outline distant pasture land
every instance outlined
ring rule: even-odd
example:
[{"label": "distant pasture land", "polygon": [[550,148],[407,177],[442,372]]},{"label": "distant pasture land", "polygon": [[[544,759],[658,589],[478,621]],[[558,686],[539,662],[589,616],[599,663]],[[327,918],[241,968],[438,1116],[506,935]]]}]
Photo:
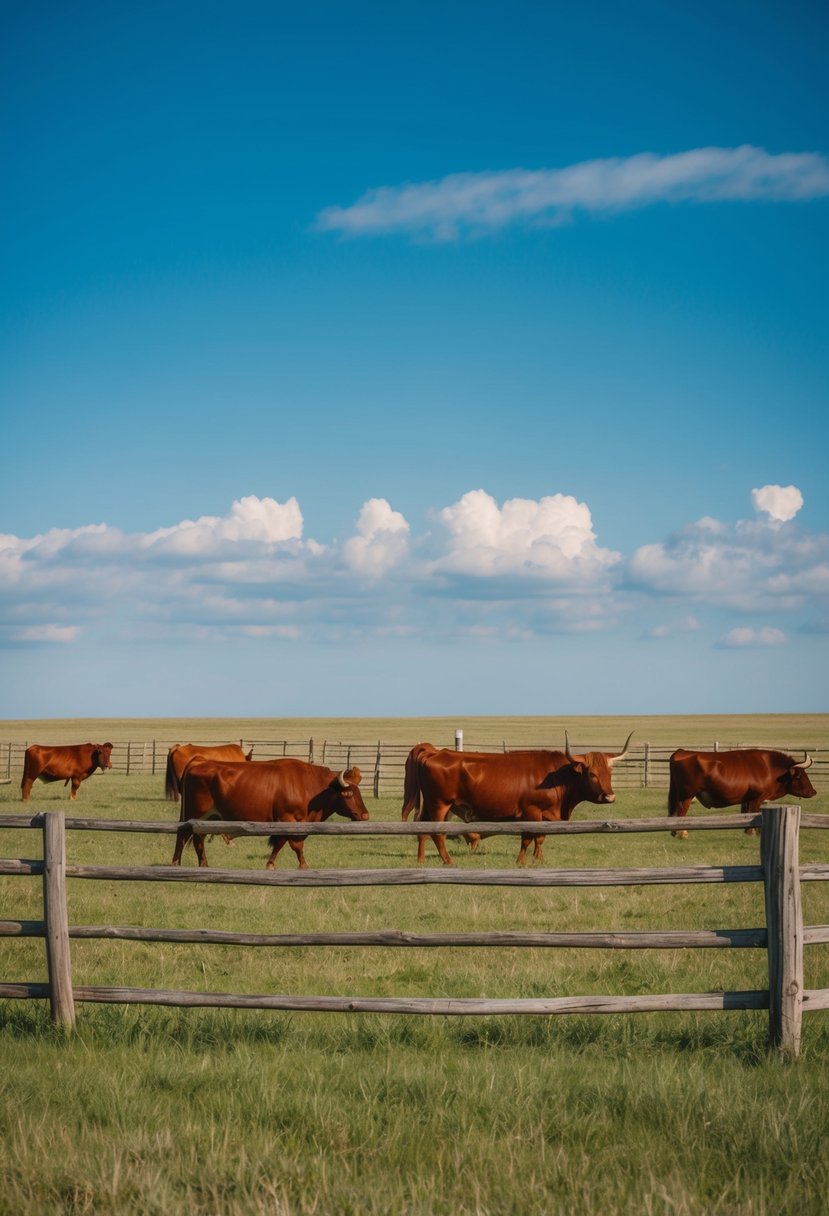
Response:
[{"label": "distant pasture land", "polygon": [[[66,1038],[52,1028],[43,1002],[0,1001],[0,1171],[0,1213],[80,1212],[159,1213],[491,1213],[529,1211],[822,1214],[829,1183],[829,1012],[804,1017],[804,1053],[800,1064],[786,1067],[767,1057],[765,1012],[643,1014],[618,1016],[438,1018],[79,1006],[76,1031]],[[766,987],[764,950],[643,950],[323,947],[279,949],[73,939],[75,983],[226,991],[492,997],[716,991]],[[479,888],[291,889],[70,881],[71,923],[199,927],[263,933],[392,928],[415,932],[505,929],[627,930],[755,927],[765,923],[761,886],[545,889]],[[225,722],[153,723],[160,737],[209,741],[294,732],[357,740],[362,736],[450,744],[457,724],[470,745],[505,738],[555,745],[548,733],[620,747],[629,729],[646,730],[653,742],[829,746],[829,717],[777,718],[754,719],[509,719],[374,721],[366,722]],[[758,842],[740,832],[695,832],[684,842],[663,834],[550,838],[545,848],[548,866],[583,867],[757,864]],[[38,786],[24,809],[17,780],[0,788],[0,815],[54,809],[88,817],[171,821],[178,808],[164,801],[163,776],[105,774],[85,782],[74,805],[61,786]],[[311,838],[305,847],[310,866],[399,867],[414,863],[414,839]],[[174,837],[73,832],[72,860],[115,865],[168,865]],[[136,722],[13,724],[34,742],[136,737]],[[43,942],[0,937],[0,978],[22,980],[44,978]],[[41,915],[38,878],[2,877],[3,918],[36,919]],[[262,868],[269,849],[262,838],[208,843],[210,865]],[[473,862],[460,839],[449,846],[458,867],[513,868],[515,838],[487,839]],[[665,789],[623,789],[613,818],[665,815]],[[803,886],[804,917],[808,924],[829,924],[829,883]],[[806,986],[829,987],[829,946],[806,949]],[[37,832],[0,831],[0,856],[34,856]],[[827,832],[802,832],[801,862],[826,862]],[[372,818],[399,820],[400,799],[385,796],[367,801]],[[819,794],[803,810],[829,813],[829,788],[816,782]],[[598,808],[582,805],[574,819],[599,818]]]}]

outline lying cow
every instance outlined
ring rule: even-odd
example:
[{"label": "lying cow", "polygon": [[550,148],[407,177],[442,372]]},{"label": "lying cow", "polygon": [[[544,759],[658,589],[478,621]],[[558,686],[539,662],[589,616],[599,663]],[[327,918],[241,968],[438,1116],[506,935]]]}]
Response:
[{"label": "lying cow", "polygon": [[[565,733],[565,751],[531,750],[487,754],[423,750],[412,765],[410,794],[421,799],[422,805],[417,818],[441,823],[451,813],[467,821],[516,821],[569,820],[575,807],[583,801],[606,805],[615,801],[612,780],[612,766],[627,755],[631,735],[619,754],[595,752],[573,755]],[[527,847],[534,842],[534,860],[543,861],[543,838],[528,832],[522,838],[516,864],[525,865]],[[452,864],[443,835],[435,833],[432,839],[444,864]],[[419,836],[417,864],[425,861],[426,836]]]},{"label": "lying cow", "polygon": [[[214,819],[261,822],[321,822],[336,813],[353,820],[366,820],[370,817],[359,788],[362,773],[355,767],[339,773],[325,767],[290,758],[249,764],[244,762],[217,762],[195,758],[186,768],[182,778],[180,821],[172,864],[180,864],[182,849],[191,838],[201,867],[207,865],[204,841],[186,821],[194,819]],[[303,848],[306,837],[286,837],[275,834],[268,839],[272,850],[267,863],[268,870],[274,868],[277,855],[287,840],[298,858],[299,869],[308,869]]]},{"label": "lying cow", "polygon": [[111,768],[112,743],[97,744],[88,743],[75,745],[57,745],[53,746],[33,744],[26,748],[21,788],[23,801],[28,801],[34,781],[39,780],[46,782],[63,781],[65,785],[71,783],[70,798],[75,801],[80,784],[98,770],[104,771]]},{"label": "lying cow", "polygon": [[[694,797],[707,809],[720,809],[739,804],[742,813],[754,815],[758,812],[763,802],[774,801],[788,796],[807,799],[815,796],[816,792],[805,771],[813,762],[807,753],[801,762],[780,751],[756,749],[741,749],[726,751],[691,751],[680,749],[672,754],[669,761],[669,775],[668,815],[672,817],[684,817]],[[671,833],[681,838],[688,838],[686,830]]]}]

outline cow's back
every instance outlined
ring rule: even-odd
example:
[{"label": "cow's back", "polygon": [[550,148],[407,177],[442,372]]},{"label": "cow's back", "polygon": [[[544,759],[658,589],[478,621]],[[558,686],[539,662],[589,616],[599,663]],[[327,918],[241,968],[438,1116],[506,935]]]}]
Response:
[{"label": "cow's back", "polygon": [[424,799],[468,808],[484,818],[519,816],[530,799],[536,799],[550,805],[558,801],[559,789],[548,781],[550,774],[569,763],[563,753],[537,750],[502,753],[468,753],[442,752],[426,757],[422,764],[422,788]]},{"label": "cow's back", "polygon": [[281,816],[305,818],[311,798],[327,783],[320,774],[330,779],[335,775],[330,771],[289,758],[253,763],[238,761],[218,761],[196,757],[187,765],[182,778],[182,818],[208,813],[213,807],[220,818],[257,821],[267,821]]}]

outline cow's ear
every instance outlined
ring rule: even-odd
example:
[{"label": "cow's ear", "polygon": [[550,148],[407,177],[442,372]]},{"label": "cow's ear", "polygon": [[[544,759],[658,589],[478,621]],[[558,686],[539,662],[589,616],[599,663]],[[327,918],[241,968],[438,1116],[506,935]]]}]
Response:
[{"label": "cow's ear", "polygon": [[573,761],[573,773],[581,775],[585,770],[585,765],[580,761]]}]

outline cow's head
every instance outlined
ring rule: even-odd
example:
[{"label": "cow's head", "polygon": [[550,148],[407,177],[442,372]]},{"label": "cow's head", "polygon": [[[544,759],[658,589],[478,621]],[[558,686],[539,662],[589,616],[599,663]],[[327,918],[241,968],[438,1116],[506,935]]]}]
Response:
[{"label": "cow's head", "polygon": [[113,743],[105,743],[102,745],[93,745],[92,759],[94,766],[99,768],[103,771],[112,767],[111,762],[111,754],[113,747]]},{"label": "cow's head", "polygon": [[630,733],[622,750],[614,754],[597,752],[574,756],[570,750],[568,732],[565,731],[565,753],[570,764],[576,787],[573,792],[576,796],[576,801],[587,801],[598,804],[614,803],[616,796],[612,786],[612,771],[613,765],[627,756],[628,748],[633,732]]},{"label": "cow's head", "polygon": [[360,789],[361,775],[360,769],[355,766],[339,773],[332,782],[330,788],[332,795],[331,804],[333,813],[337,813],[353,820],[369,820],[369,813],[364,803]]},{"label": "cow's head", "polygon": [[780,779],[784,794],[799,798],[807,799],[816,796],[816,791],[805,771],[814,761],[806,754],[803,763],[792,760],[791,766],[784,770]]}]

